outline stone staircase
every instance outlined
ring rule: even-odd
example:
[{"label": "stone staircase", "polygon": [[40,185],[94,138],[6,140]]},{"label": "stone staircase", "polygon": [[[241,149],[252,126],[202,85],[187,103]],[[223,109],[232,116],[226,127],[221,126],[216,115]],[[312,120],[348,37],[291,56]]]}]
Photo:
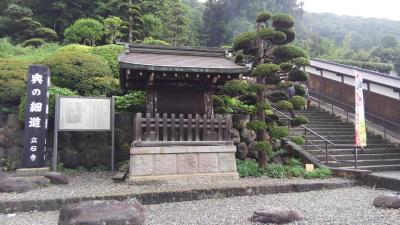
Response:
[{"label": "stone staircase", "polygon": [[[349,168],[354,168],[354,152],[353,148],[354,144],[354,125],[351,123],[341,121],[340,119],[327,112],[322,112],[315,109],[310,109],[303,111],[295,111],[296,115],[304,115],[311,121],[306,126],[315,132],[334,143],[336,147],[328,144],[329,154],[336,159],[336,161],[331,158],[328,158],[328,166],[332,167]],[[380,136],[368,133],[367,138],[367,146],[362,153],[358,153],[358,169],[369,170],[376,172],[387,171],[400,171],[400,146],[389,142],[385,140]],[[319,147],[323,152],[313,145],[309,144],[302,147],[307,150],[318,158],[321,162],[325,164],[325,142],[314,134],[307,132],[307,139]],[[292,129],[299,134],[304,134],[304,128],[297,127]]]}]

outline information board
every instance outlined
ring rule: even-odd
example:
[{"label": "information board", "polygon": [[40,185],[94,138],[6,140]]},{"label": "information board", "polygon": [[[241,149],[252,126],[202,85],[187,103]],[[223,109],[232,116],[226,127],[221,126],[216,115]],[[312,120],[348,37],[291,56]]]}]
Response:
[{"label": "information board", "polygon": [[103,131],[111,130],[111,98],[94,98],[72,97],[60,97],[59,107],[58,111],[59,115],[59,131]]}]

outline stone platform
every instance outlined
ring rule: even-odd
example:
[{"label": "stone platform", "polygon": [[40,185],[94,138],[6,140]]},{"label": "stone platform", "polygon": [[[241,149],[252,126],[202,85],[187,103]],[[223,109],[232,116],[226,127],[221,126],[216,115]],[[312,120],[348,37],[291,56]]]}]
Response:
[{"label": "stone platform", "polygon": [[234,145],[224,145],[222,146],[173,146],[151,147],[138,147],[134,146],[131,148],[130,171],[129,181],[131,184],[162,183],[181,181],[185,182],[189,181],[207,181],[211,182],[221,180],[234,180],[239,178],[236,167],[236,162],[235,155],[236,149]]}]

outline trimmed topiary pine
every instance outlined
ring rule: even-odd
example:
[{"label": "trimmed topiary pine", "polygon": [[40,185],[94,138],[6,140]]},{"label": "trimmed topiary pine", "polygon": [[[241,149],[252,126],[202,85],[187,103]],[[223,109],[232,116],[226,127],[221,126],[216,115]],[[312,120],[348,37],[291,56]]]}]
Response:
[{"label": "trimmed topiary pine", "polygon": [[295,109],[299,110],[304,109],[306,102],[305,98],[300,96],[294,96],[292,97],[291,97],[289,101],[291,102],[294,108]]},{"label": "trimmed topiary pine", "polygon": [[226,94],[232,97],[234,97],[246,94],[249,88],[249,86],[247,82],[239,80],[233,80],[226,82],[222,90],[224,94]]},{"label": "trimmed topiary pine", "polygon": [[306,72],[302,70],[292,70],[288,75],[288,79],[295,82],[296,81],[303,82],[308,80],[309,78],[309,74]]},{"label": "trimmed topiary pine", "polygon": [[295,117],[292,121],[292,125],[294,126],[298,126],[303,125],[309,123],[309,119],[306,117],[302,115],[299,115]]},{"label": "trimmed topiary pine", "polygon": [[121,90],[120,92],[119,80],[115,78],[111,77],[94,77],[82,81],[77,85],[77,89],[80,95],[87,96],[111,96],[120,94]]},{"label": "trimmed topiary pine", "polygon": [[3,103],[18,105],[26,91],[25,85],[26,81],[26,76],[29,63],[21,60],[7,59],[0,59],[0,102]]},{"label": "trimmed topiary pine", "polygon": [[294,108],[293,104],[290,102],[286,100],[282,100],[278,102],[277,105],[278,109],[283,110],[293,110]]},{"label": "trimmed topiary pine", "polygon": [[270,130],[271,137],[274,139],[279,140],[287,137],[289,133],[289,131],[287,127],[272,127]]},{"label": "trimmed topiary pine", "polygon": [[37,48],[43,45],[44,43],[45,45],[45,41],[43,39],[39,38],[31,38],[33,39],[29,39],[23,42],[22,46],[27,47],[27,46],[31,46],[35,48]]}]

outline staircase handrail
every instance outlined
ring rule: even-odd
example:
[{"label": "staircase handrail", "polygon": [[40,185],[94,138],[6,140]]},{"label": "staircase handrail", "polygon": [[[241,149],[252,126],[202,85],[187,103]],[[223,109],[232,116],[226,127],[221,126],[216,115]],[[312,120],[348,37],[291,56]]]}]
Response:
[{"label": "staircase handrail", "polygon": [[[307,127],[304,125],[300,125],[300,127],[304,128],[305,132],[306,151],[308,151],[308,147],[307,143],[309,143],[315,147],[322,152],[324,152],[324,150],[314,143],[312,141],[308,140],[306,135],[307,133],[307,131],[313,134],[324,141],[325,143],[325,159],[327,165],[328,163],[328,157],[329,157],[335,161],[337,162],[338,161],[335,157],[331,156],[328,152],[328,144],[332,145],[334,147],[338,146],[331,141],[320,135],[311,129]],[[298,135],[299,135],[297,132],[292,129],[291,130],[290,122],[293,121],[293,118],[292,118],[280,111],[273,107],[271,107],[273,111],[283,116],[284,117],[288,120],[288,129]]]}]

